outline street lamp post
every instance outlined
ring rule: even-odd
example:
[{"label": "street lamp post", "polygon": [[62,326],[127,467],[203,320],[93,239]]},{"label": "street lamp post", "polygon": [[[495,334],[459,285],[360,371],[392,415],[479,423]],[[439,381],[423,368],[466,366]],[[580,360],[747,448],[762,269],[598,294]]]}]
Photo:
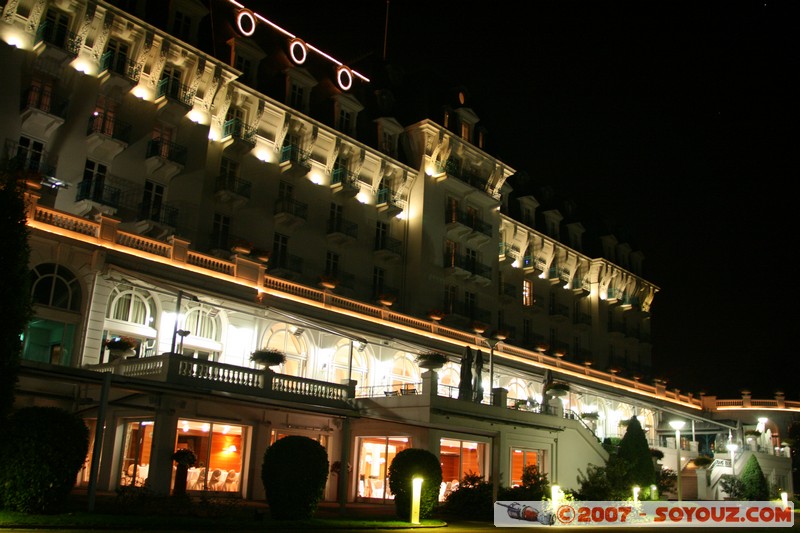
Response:
[{"label": "street lamp post", "polygon": [[677,461],[677,491],[678,501],[682,501],[681,465],[680,430],[685,426],[685,422],[681,420],[674,420],[669,422],[670,426],[675,430]]},{"label": "street lamp post", "polygon": [[493,359],[494,349],[496,345],[506,339],[505,335],[499,332],[494,332],[491,336],[484,339],[488,346],[490,347],[489,370],[490,377],[489,382],[490,394],[494,387],[494,383],[493,379],[494,371]]},{"label": "street lamp post", "polygon": [[733,443],[728,443],[727,448],[730,454],[731,460],[732,477],[736,478],[735,477],[735,453],[739,446]]}]

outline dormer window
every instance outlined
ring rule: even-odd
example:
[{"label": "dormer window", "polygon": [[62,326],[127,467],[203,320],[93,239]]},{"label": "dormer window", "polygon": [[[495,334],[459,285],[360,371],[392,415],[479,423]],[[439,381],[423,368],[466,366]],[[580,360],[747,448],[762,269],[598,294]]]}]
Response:
[{"label": "dormer window", "polygon": [[365,108],[356,98],[348,94],[339,94],[334,97],[335,105],[335,122],[334,127],[339,131],[353,137],[356,133],[356,122],[358,113]]},{"label": "dormer window", "polygon": [[470,125],[462,121],[461,126],[461,130],[460,134],[461,138],[465,140],[470,141]]},{"label": "dormer window", "polygon": [[305,68],[299,67],[293,67],[286,70],[286,104],[303,113],[308,113],[310,106],[310,98],[312,90],[317,84],[316,80]]},{"label": "dormer window", "polygon": [[168,23],[169,33],[173,36],[185,42],[196,42],[198,33],[199,21],[208,14],[208,9],[196,0],[174,0],[169,3],[170,9]]},{"label": "dormer window", "polygon": [[377,125],[378,138],[379,148],[381,152],[395,158],[397,157],[397,149],[399,136],[403,129],[399,122],[393,118],[387,117],[381,117],[375,121]]},{"label": "dormer window", "polygon": [[242,73],[240,77],[241,81],[250,85],[256,84],[258,80],[258,68],[261,61],[266,55],[264,51],[249,39],[237,36],[230,39],[227,42],[231,50],[231,65]]}]

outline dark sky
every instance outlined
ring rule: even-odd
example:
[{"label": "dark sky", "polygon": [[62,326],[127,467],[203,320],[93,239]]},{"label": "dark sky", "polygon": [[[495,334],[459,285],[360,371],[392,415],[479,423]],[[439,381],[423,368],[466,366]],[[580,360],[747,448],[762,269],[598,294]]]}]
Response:
[{"label": "dark sky", "polygon": [[[799,318],[792,298],[799,271],[793,254],[797,239],[792,217],[796,187],[800,96],[794,79],[799,71],[798,2],[676,1],[628,2],[527,1],[457,2],[390,1],[387,58],[399,64],[424,63],[470,88],[473,108],[489,131],[488,152],[529,175],[533,184],[547,184],[614,219],[633,247],[646,255],[644,278],[660,287],[651,312],[656,372],[681,390],[737,397],[742,388],[752,389],[754,396],[769,397],[780,388],[789,399],[800,400],[799,364],[792,337]],[[366,0],[330,2],[244,3],[358,70],[357,57],[383,52],[387,1]]]}]

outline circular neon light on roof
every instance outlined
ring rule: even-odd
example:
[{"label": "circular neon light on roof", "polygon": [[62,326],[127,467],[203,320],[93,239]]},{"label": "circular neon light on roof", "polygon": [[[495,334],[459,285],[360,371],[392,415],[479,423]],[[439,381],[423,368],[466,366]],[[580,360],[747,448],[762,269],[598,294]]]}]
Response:
[{"label": "circular neon light on roof", "polygon": [[307,48],[305,43],[302,39],[296,38],[290,42],[289,49],[290,55],[292,60],[298,65],[302,64],[306,61],[307,57]]},{"label": "circular neon light on roof", "polygon": [[249,9],[243,9],[238,12],[236,20],[239,31],[245,36],[252,36],[256,27],[256,20],[254,14]]},{"label": "circular neon light on roof", "polygon": [[337,68],[337,82],[340,88],[345,91],[349,90],[352,86],[353,80],[352,71],[347,67],[342,65]]}]

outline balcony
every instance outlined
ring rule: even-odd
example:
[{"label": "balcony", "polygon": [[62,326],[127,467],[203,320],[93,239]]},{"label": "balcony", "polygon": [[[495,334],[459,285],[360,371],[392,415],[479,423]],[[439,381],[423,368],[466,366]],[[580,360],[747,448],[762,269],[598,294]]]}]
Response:
[{"label": "balcony", "polygon": [[549,308],[549,314],[552,319],[560,321],[568,320],[570,317],[570,310],[569,306],[561,304],[551,304]]},{"label": "balcony", "polygon": [[92,158],[107,161],[112,160],[128,146],[131,132],[131,124],[117,119],[114,114],[95,112],[88,120],[87,135],[87,149]]},{"label": "balcony", "polygon": [[342,167],[338,167],[333,169],[331,177],[331,190],[336,194],[349,198],[355,197],[360,192],[360,188],[357,177],[350,171]]},{"label": "balcony", "polygon": [[187,161],[187,151],[186,147],[173,142],[169,142],[158,139],[152,139],[148,142],[146,153],[145,166],[150,177],[162,181],[168,181],[182,171]]},{"label": "balcony", "polygon": [[95,209],[109,215],[114,215],[119,207],[121,191],[119,188],[107,185],[100,181],[82,181],[77,186],[76,196],[75,200],[78,205],[78,214],[85,215]]},{"label": "balcony", "polygon": [[36,189],[40,189],[43,183],[47,183],[55,179],[55,167],[46,163],[48,156],[47,151],[35,151],[20,145],[15,141],[9,139],[5,142],[2,160],[2,169],[8,172],[13,173],[23,178],[29,186]]},{"label": "balcony", "polygon": [[226,121],[223,126],[222,138],[221,140],[225,150],[230,153],[241,155],[250,152],[255,146],[257,129],[246,124],[238,118],[234,118]]},{"label": "balcony", "polygon": [[119,225],[120,229],[159,240],[164,240],[169,236],[175,233],[178,223],[179,209],[173,205],[154,200],[139,190],[135,189],[119,193],[119,205],[116,215],[123,222]]},{"label": "balcony", "polygon": [[286,176],[292,178],[299,178],[307,175],[311,167],[309,162],[310,158],[310,152],[302,149],[299,146],[292,144],[282,146],[280,154],[280,164],[281,172]]},{"label": "balcony", "polygon": [[591,329],[592,321],[590,313],[576,313],[574,319],[574,323],[577,330],[582,331],[587,331]]},{"label": "balcony", "polygon": [[402,212],[402,207],[398,205],[395,192],[387,188],[381,188],[376,195],[376,207],[378,212],[390,218],[395,217]]},{"label": "balcony", "polygon": [[458,254],[451,251],[445,251],[443,258],[443,265],[445,274],[461,278],[467,278],[472,274],[468,267],[466,259],[462,254]]},{"label": "balcony", "polygon": [[459,209],[448,208],[445,214],[446,220],[445,220],[447,236],[454,240],[467,239],[468,243],[474,246],[479,246],[485,244],[491,239],[492,233],[492,226],[478,218],[474,213],[469,213]]},{"label": "balcony", "polygon": [[491,311],[483,309],[469,302],[452,301],[454,302],[446,302],[443,310],[446,314],[448,318],[454,318],[458,321],[463,322],[465,325],[472,322],[479,322],[485,324],[491,323]]},{"label": "balcony", "polygon": [[273,211],[274,217],[276,224],[292,229],[300,226],[306,222],[308,217],[308,204],[296,200],[291,198],[280,198],[275,203]]},{"label": "balcony", "polygon": [[164,78],[158,81],[156,89],[156,102],[159,118],[172,124],[177,124],[192,108],[194,104],[194,92],[174,78]]},{"label": "balcony", "polygon": [[471,273],[469,280],[479,285],[486,286],[490,285],[492,281],[492,266],[482,264],[474,260],[470,261],[468,257],[467,266]]},{"label": "balcony", "polygon": [[374,245],[373,254],[376,259],[389,262],[399,261],[402,256],[402,241],[388,237],[376,239]]},{"label": "balcony", "polygon": [[502,267],[513,267],[519,255],[519,248],[507,242],[499,242],[498,253],[499,265]]},{"label": "balcony", "polygon": [[68,30],[66,25],[54,23],[46,20],[39,25],[37,29],[34,41],[34,51],[39,58],[51,61],[56,65],[62,66],[72,61],[78,54],[79,50],[77,37],[75,33]]},{"label": "balcony", "polygon": [[141,72],[138,66],[124,55],[109,50],[102,55],[100,59],[100,65],[99,78],[101,85],[107,94],[116,91],[127,93],[139,82]]},{"label": "balcony", "polygon": [[513,303],[517,301],[518,293],[517,286],[513,284],[509,283],[503,283],[500,287],[499,294],[500,298],[503,303]]},{"label": "balcony", "polygon": [[463,182],[468,184],[475,188],[483,191],[487,191],[488,180],[484,178],[474,171],[467,169],[463,163],[459,159],[451,157],[446,163],[445,168],[447,174],[456,178]]},{"label": "balcony", "polygon": [[234,208],[240,207],[246,203],[250,199],[252,187],[252,182],[230,175],[224,174],[216,177],[215,188],[215,196],[217,200],[222,203],[229,203]]},{"label": "balcony", "polygon": [[327,223],[327,238],[329,243],[337,245],[344,245],[353,243],[357,241],[358,228],[357,224],[349,220],[336,218],[338,219],[329,219]]},{"label": "balcony", "polygon": [[309,404],[351,409],[347,400],[356,396],[352,386],[275,373],[268,370],[247,368],[218,362],[200,360],[176,354],[163,354],[159,356],[130,359],[121,359],[114,362],[91,366],[90,369],[99,372],[109,372],[134,379],[155,381],[193,390],[208,390],[224,393],[266,398]]},{"label": "balcony", "polygon": [[54,98],[52,87],[47,85],[32,85],[25,91],[21,104],[21,112],[22,130],[36,138],[48,139],[55,130],[64,123],[66,112],[66,102]]},{"label": "balcony", "polygon": [[268,274],[272,276],[293,280],[298,280],[302,278],[303,270],[303,258],[301,257],[285,253],[273,253],[270,258],[269,265]]}]

